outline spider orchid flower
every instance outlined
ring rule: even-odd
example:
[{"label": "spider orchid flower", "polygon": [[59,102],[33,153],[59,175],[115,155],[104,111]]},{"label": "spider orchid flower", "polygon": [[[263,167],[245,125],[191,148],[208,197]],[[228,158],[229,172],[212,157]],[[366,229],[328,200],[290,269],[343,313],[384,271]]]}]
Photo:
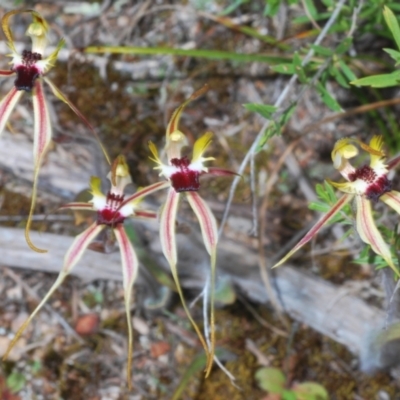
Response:
[{"label": "spider orchid flower", "polygon": [[[386,164],[386,158],[382,148],[384,143],[382,136],[374,136],[368,145],[356,139],[346,138],[337,141],[331,154],[334,166],[347,181],[342,183],[327,181],[333,186],[345,193],[333,206],[311,229],[289,253],[276,264],[272,268],[280,266],[299,249],[311,240],[328,221],[332,218],[350,201],[354,200],[356,208],[356,229],[363,242],[370,245],[374,252],[382,257],[394,272],[396,276],[400,278],[400,274],[393,261],[389,247],[384,241],[373,219],[371,203],[375,203],[380,200],[387,204],[400,214],[400,193],[392,189],[392,183],[387,176],[389,170],[397,165],[399,160]],[[369,154],[371,162],[356,169],[348,160],[358,155],[359,149],[356,145]]]},{"label": "spider orchid flower", "polygon": [[138,205],[142,198],[163,186],[165,182],[158,182],[140,190],[130,197],[129,202],[120,207],[124,200],[124,189],[131,181],[127,165],[123,156],[119,156],[112,165],[112,169],[108,177],[111,182],[111,190],[105,195],[100,191],[101,180],[97,177],[91,177],[91,193],[93,197],[89,203],[71,203],[64,205],[60,209],[82,210],[93,211],[97,213],[96,221],[83,232],[76,237],[64,258],[63,268],[55,282],[46,295],[15,335],[6,352],[3,359],[6,358],[20,336],[38,312],[70,273],[72,269],[81,258],[84,252],[104,228],[110,228],[119,245],[121,255],[125,305],[128,329],[128,366],[127,371],[129,388],[131,385],[131,375],[133,344],[133,337],[130,313],[130,307],[132,287],[137,275],[138,267],[138,260],[134,249],[126,233],[123,225],[126,218],[131,217],[136,217],[150,219],[157,219],[157,213],[140,209]]},{"label": "spider orchid flower", "polygon": [[[42,162],[51,142],[52,130],[47,103],[43,86],[43,80],[49,85],[55,96],[67,104],[82,120],[97,137],[96,133],[91,125],[80,112],[66,97],[45,75],[55,64],[59,52],[65,41],[61,39],[56,48],[49,56],[44,57],[48,41],[47,37],[49,26],[43,17],[37,12],[33,10],[15,10],[6,13],[1,20],[2,28],[7,39],[11,54],[11,68],[7,70],[0,70],[0,76],[8,77],[15,76],[13,87],[0,102],[0,134],[1,134],[14,108],[22,96],[24,92],[30,93],[32,98],[34,117],[34,142],[33,146],[34,164],[34,174],[31,206],[25,233],[26,241],[31,248],[38,252],[46,252],[46,250],[39,249],[30,241],[29,232],[33,213],[35,205],[39,172]],[[31,13],[32,21],[25,34],[31,38],[32,46],[30,50],[23,50],[21,54],[17,52],[10,27],[10,17],[23,13]],[[108,159],[103,147],[101,148]]]},{"label": "spider orchid flower", "polygon": [[[186,136],[178,128],[179,121],[183,110],[187,104],[205,92],[208,88],[206,86],[196,92],[186,101],[175,110],[167,127],[165,152],[168,160],[166,164],[161,161],[155,144],[149,141],[149,147],[152,154],[151,160],[157,164],[156,169],[160,170],[160,174],[166,178],[169,189],[166,200],[162,207],[160,215],[160,237],[162,250],[169,264],[183,307],[199,338],[208,356],[206,371],[207,377],[212,367],[215,349],[214,306],[214,296],[216,255],[218,236],[216,220],[210,208],[198,193],[200,186],[200,177],[207,174],[216,176],[227,175],[235,175],[235,173],[227,170],[216,168],[207,168],[203,163],[215,159],[211,157],[205,158],[203,155],[211,143],[212,133],[208,131],[194,143],[192,159],[191,160],[186,156],[182,156],[181,151],[188,143]],[[210,327],[211,345],[209,349],[203,335],[192,317],[185,301],[179,281],[177,270],[177,252],[175,227],[179,201],[183,194],[186,197],[199,222],[205,246],[211,261]]]}]

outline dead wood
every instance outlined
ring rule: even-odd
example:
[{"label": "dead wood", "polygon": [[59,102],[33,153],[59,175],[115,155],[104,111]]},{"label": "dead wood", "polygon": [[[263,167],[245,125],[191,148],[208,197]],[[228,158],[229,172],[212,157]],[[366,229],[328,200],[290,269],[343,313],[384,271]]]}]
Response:
[{"label": "dead wood", "polygon": [[[384,312],[370,305],[339,287],[290,267],[282,267],[277,270],[275,279],[285,310],[295,319],[312,327],[316,330],[344,345],[355,354],[361,354],[370,334],[383,326]],[[24,240],[24,230],[13,228],[0,228],[1,264],[13,267],[55,273],[60,270],[64,255],[74,238],[46,233],[32,232],[32,239],[37,246],[50,250],[47,254],[38,254],[29,249]],[[219,251],[219,276],[228,275],[237,288],[254,301],[267,302],[267,295],[259,274],[257,255],[240,244],[225,240],[221,244]],[[120,260],[118,252],[105,255],[88,250],[72,273],[85,281],[100,279],[121,281]],[[181,253],[180,270],[185,272],[183,278],[184,286],[201,289],[206,269],[201,267],[202,250],[196,250],[196,244],[190,245],[190,236],[181,236],[181,245],[185,250]],[[193,270],[197,270],[197,277],[192,274]],[[153,250],[157,249],[158,245],[154,245]]]},{"label": "dead wood", "polygon": [[[286,267],[276,270],[275,280],[284,309],[295,319],[310,326],[345,346],[355,354],[361,354],[371,333],[381,328],[384,322],[384,311],[370,305],[339,287],[290,267]],[[94,166],[102,170],[97,161],[99,157],[95,146],[91,146],[89,151],[85,146],[74,146],[73,151],[66,151],[64,144],[50,152],[41,172],[40,188],[70,200],[74,194],[87,187],[90,175],[103,175],[98,171],[93,171]],[[48,254],[39,254],[31,251],[25,243],[23,231],[19,229],[2,227],[0,233],[1,264],[12,267],[56,273],[61,269],[64,256],[74,238],[46,233],[32,232],[31,238],[38,247],[48,249]],[[227,277],[243,293],[251,300],[261,303],[268,302],[266,291],[260,276],[257,253],[243,243],[229,239],[223,239],[219,245],[218,266],[218,275]],[[180,270],[184,287],[200,290],[208,272],[208,257],[196,227],[188,234],[178,234]],[[0,148],[0,167],[11,172],[17,177],[29,181],[33,175],[32,164],[32,144],[27,136],[20,134],[11,135],[7,133],[3,136]],[[120,256],[118,252],[106,255],[88,251],[72,273],[85,281],[100,279],[121,280]],[[167,264],[162,255],[157,233],[157,224],[141,225],[141,235],[146,238],[150,253],[155,256],[159,264],[167,269]],[[227,229],[234,229],[238,219],[236,215],[231,221],[228,219]],[[189,226],[191,221],[185,221]]]}]

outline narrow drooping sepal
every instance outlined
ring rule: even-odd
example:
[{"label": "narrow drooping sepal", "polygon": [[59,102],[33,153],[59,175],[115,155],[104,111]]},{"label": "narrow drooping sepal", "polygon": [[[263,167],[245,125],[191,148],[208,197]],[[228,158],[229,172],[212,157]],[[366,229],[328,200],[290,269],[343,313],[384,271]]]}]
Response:
[{"label": "narrow drooping sepal", "polygon": [[19,338],[39,311],[56,290],[63,282],[72,269],[80,259],[85,250],[91,242],[103,228],[95,223],[78,236],[75,239],[64,259],[64,264],[62,269],[55,282],[42,300],[29,317],[18,330],[15,336],[9,345],[3,358],[5,360]]},{"label": "narrow drooping sepal", "polygon": [[158,213],[156,212],[146,210],[136,209],[135,210],[133,216],[138,218],[149,219],[157,219],[158,217]]},{"label": "narrow drooping sepal", "polygon": [[0,76],[10,76],[15,74],[16,73],[12,70],[0,70]]},{"label": "narrow drooping sepal", "polygon": [[23,91],[18,91],[14,86],[2,100],[1,99],[0,106],[0,134],[2,133],[7,122],[13,110],[20,99],[23,93]]},{"label": "narrow drooping sepal", "polygon": [[386,193],[381,196],[380,199],[392,208],[399,214],[400,214],[400,192],[398,192],[393,190],[391,191]]},{"label": "narrow drooping sepal", "polygon": [[377,228],[373,218],[371,205],[371,201],[362,196],[356,196],[357,208],[357,214],[356,218],[357,224],[357,231],[364,242],[370,245],[374,252],[381,256],[393,270],[397,276],[400,276],[399,272],[395,266],[392,258],[389,246],[384,241],[381,234]]},{"label": "narrow drooping sepal", "polygon": [[110,159],[107,152],[102,143],[97,133],[94,128],[82,113],[78,109],[63,93],[52,81],[47,78],[44,78],[46,82],[50,87],[54,95],[60,100],[67,104],[71,109],[82,121],[89,129],[92,133],[98,142],[105,157],[108,163],[111,164]]},{"label": "narrow drooping sepal", "polygon": [[195,213],[199,222],[201,229],[203,240],[208,253],[211,255],[215,250],[217,245],[218,237],[218,232],[217,223],[215,218],[210,208],[206,202],[202,199],[198,192],[186,192],[187,199],[191,207]]},{"label": "narrow drooping sepal", "polygon": [[175,228],[177,211],[180,195],[180,194],[171,187],[167,195],[166,201],[162,208],[160,218],[160,240],[163,253],[167,260],[171,269],[171,273],[173,277],[182,305],[188,318],[196,332],[202,345],[206,352],[207,356],[207,366],[212,362],[212,358],[210,356],[208,347],[202,333],[194,320],[186,303],[179,280],[177,269],[177,253]]},{"label": "narrow drooping sepal", "polygon": [[39,168],[42,161],[43,157],[46,152],[51,141],[52,133],[52,129],[48,107],[45,96],[41,79],[37,79],[35,82],[34,89],[32,96],[34,115],[34,145],[33,149],[35,169]]},{"label": "narrow drooping sepal", "polygon": [[120,209],[127,204],[131,202],[137,202],[146,196],[151,194],[159,190],[166,188],[170,186],[170,183],[166,181],[161,181],[143,188],[139,190],[135,193],[132,195],[127,197],[121,204],[119,208]]},{"label": "narrow drooping sepal", "polygon": [[211,277],[210,281],[211,285],[210,290],[210,321],[211,343],[209,364],[207,365],[206,372],[206,376],[208,376],[211,370],[213,360],[215,351],[215,314],[214,310],[215,296],[215,280],[216,258],[218,235],[218,229],[216,220],[210,208],[197,192],[186,192],[187,199],[191,207],[196,215],[200,225],[204,243],[208,253],[210,254],[210,266],[211,268],[210,273]]},{"label": "narrow drooping sepal", "polygon": [[133,346],[133,338],[132,321],[130,313],[130,308],[132,289],[137,276],[138,268],[139,263],[134,249],[128,237],[122,224],[118,224],[114,229],[115,236],[119,244],[122,262],[123,281],[124,289],[124,294],[126,314],[128,329],[128,354],[127,377],[129,390],[132,388],[132,384],[131,380],[132,370]]},{"label": "narrow drooping sepal", "polygon": [[179,199],[180,194],[178,193],[171,187],[168,192],[166,201],[162,208],[160,218],[160,237],[162,249],[163,253],[171,267],[172,268],[176,269],[177,257],[176,241],[175,228],[176,218]]},{"label": "narrow drooping sepal", "polygon": [[25,237],[28,244],[35,252],[44,253],[48,251],[36,247],[30,239],[30,229],[34,210],[36,202],[37,191],[39,172],[41,164],[50,144],[52,135],[52,129],[47,105],[43,89],[43,85],[40,79],[36,79],[34,86],[34,90],[32,96],[34,115],[34,144],[33,148],[34,162],[34,171],[32,195],[30,210],[25,230]]},{"label": "narrow drooping sepal", "polygon": [[221,168],[215,167],[208,167],[208,172],[204,173],[204,175],[221,176],[240,176],[239,174],[233,171]]},{"label": "narrow drooping sepal", "polygon": [[96,222],[91,225],[83,232],[76,237],[64,258],[64,263],[62,273],[68,274],[71,270],[81,258],[84,252],[92,241],[93,241],[100,232],[104,229],[105,225],[100,225]]},{"label": "narrow drooping sepal", "polygon": [[271,268],[275,268],[281,265],[302,247],[306,244],[319,232],[321,228],[341,210],[355,195],[346,194],[340,198],[325,215],[321,218],[299,242],[295,246],[291,251]]}]

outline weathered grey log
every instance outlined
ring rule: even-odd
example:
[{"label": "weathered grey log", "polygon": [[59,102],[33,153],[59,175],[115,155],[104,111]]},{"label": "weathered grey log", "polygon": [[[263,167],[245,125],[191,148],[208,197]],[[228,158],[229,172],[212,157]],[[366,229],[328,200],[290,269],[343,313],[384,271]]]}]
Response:
[{"label": "weathered grey log", "polygon": [[[369,337],[384,324],[384,312],[345,292],[341,288],[292,268],[284,267],[276,270],[276,280],[285,309],[292,317],[343,344],[356,354],[361,354]],[[61,269],[63,258],[73,239],[52,234],[32,232],[31,237],[37,247],[49,249],[48,254],[38,254],[29,249],[25,242],[23,231],[11,228],[0,228],[0,242],[1,264],[13,267],[57,273]],[[87,187],[90,175],[94,174],[99,175],[98,171],[93,171],[93,166],[97,164],[95,150],[86,151],[83,146],[74,146],[74,151],[66,151],[65,146],[61,145],[49,153],[41,172],[40,187],[70,199],[72,195]],[[218,256],[218,274],[228,279],[250,299],[262,303],[268,300],[259,272],[257,254],[241,242],[224,239],[220,242]],[[178,234],[179,246],[179,268],[184,287],[200,289],[207,276],[209,260],[197,228],[191,230],[190,234]],[[0,148],[0,167],[10,170],[18,177],[28,180],[33,176],[32,159],[32,144],[26,135],[12,135],[5,133]],[[121,280],[119,252],[106,255],[88,251],[72,273],[87,281],[98,279],[108,279]],[[148,238],[149,252],[157,258],[158,263],[168,269],[167,265],[161,253],[156,224],[146,224],[141,232]],[[235,229],[236,222],[229,229]]]},{"label": "weathered grey log", "polygon": [[[286,311],[295,319],[310,326],[316,330],[341,343],[357,355],[361,353],[370,334],[383,326],[384,312],[347,293],[339,287],[289,267],[282,267],[277,270],[276,279]],[[32,232],[31,237],[36,246],[50,250],[45,254],[38,254],[29,249],[25,242],[23,230],[14,228],[0,228],[1,264],[13,267],[57,273],[61,268],[64,255],[71,243],[73,238],[53,234]],[[265,290],[259,275],[256,255],[239,243],[223,241],[219,249],[219,275],[225,274],[248,296],[259,301],[267,301]],[[121,280],[121,266],[118,252],[105,255],[88,250],[72,273],[86,281],[101,279]],[[196,258],[207,260],[201,256],[202,251],[196,250],[196,245],[191,244],[188,236],[180,235],[181,248],[186,249],[180,252],[181,257],[179,267],[180,271],[190,271],[190,275],[183,278],[189,286],[200,289],[206,274]],[[192,276],[193,270],[198,270],[197,277]],[[157,251],[158,245],[154,245],[153,250]],[[241,277],[235,272],[242,271]],[[192,268],[194,262],[197,268]]]},{"label": "weathered grey log", "polygon": [[[1,251],[0,264],[8,266],[52,273],[57,273],[61,270],[63,263],[63,259],[74,238],[70,237],[46,233],[42,233],[31,231],[31,237],[34,244],[40,248],[49,250],[43,254],[32,251],[27,245],[25,239],[23,230],[14,228],[0,228],[0,253]],[[85,281],[92,281],[97,279],[114,280],[122,280],[121,273],[121,266],[118,252],[106,255],[87,250],[73,273]]]}]

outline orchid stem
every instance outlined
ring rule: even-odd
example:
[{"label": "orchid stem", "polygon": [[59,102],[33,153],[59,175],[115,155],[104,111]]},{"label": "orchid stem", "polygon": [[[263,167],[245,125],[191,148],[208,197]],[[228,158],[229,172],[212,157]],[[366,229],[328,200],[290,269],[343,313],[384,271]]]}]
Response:
[{"label": "orchid stem", "polygon": [[26,241],[30,248],[36,252],[41,253],[47,253],[47,250],[43,249],[41,249],[35,246],[30,238],[30,230],[34,211],[36,203],[37,192],[38,180],[39,171],[39,167],[41,163],[42,157],[40,157],[37,162],[35,168],[34,173],[34,177],[30,209],[27,222],[25,229],[25,237]]},{"label": "orchid stem", "polygon": [[125,309],[126,307],[126,313],[128,332],[128,350],[127,371],[127,375],[128,389],[132,391],[132,369],[133,347],[133,338],[132,319],[130,313],[130,302],[131,296],[127,296],[129,297],[125,300],[126,302]]},{"label": "orchid stem", "polygon": [[[199,328],[191,315],[190,311],[187,305],[179,282],[179,278],[178,278],[176,266],[174,267],[176,268],[171,268],[171,271],[180,299],[185,312],[195,331],[198,336],[201,343],[207,355],[207,370],[208,370],[210,363],[210,352],[205,339]],[[212,357],[211,359],[211,364],[212,362]]]},{"label": "orchid stem", "polygon": [[[215,292],[215,280],[216,258],[216,249],[213,249],[211,256],[211,265],[210,288],[210,321],[211,341],[209,345],[210,358],[210,362],[207,366],[206,373],[205,377],[207,378],[211,371],[213,363],[215,352]],[[203,301],[206,301],[206,298],[208,298],[208,294],[206,292]],[[209,322],[205,321],[203,322],[206,324]]]}]

